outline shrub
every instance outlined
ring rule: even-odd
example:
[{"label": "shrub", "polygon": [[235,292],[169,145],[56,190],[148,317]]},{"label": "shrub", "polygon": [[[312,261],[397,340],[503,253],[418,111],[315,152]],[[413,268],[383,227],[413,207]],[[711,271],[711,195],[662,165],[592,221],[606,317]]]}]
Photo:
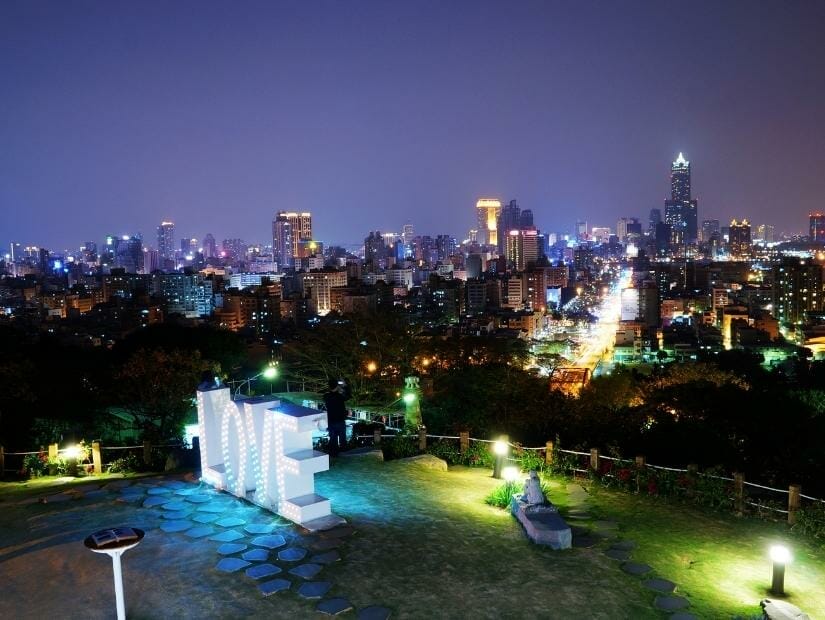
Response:
[{"label": "shrub", "polygon": [[459,446],[454,440],[448,440],[440,439],[428,445],[426,452],[444,460],[451,465],[460,464],[462,459]]},{"label": "shrub", "polygon": [[504,483],[495,489],[486,497],[485,502],[490,505],[500,508],[507,508],[510,504],[513,494],[520,492],[521,488],[518,482],[509,482],[504,482]]},{"label": "shrub", "polygon": [[804,507],[796,513],[796,522],[792,527],[792,531],[807,537],[814,539],[825,546],[825,504],[817,504]]},{"label": "shrub", "polygon": [[381,446],[385,460],[391,460],[410,457],[418,454],[418,439],[417,435],[400,434],[390,439],[382,440]]},{"label": "shrub", "polygon": [[142,471],[144,464],[142,460],[135,453],[129,453],[124,456],[114,460],[107,467],[107,473],[132,473]]}]

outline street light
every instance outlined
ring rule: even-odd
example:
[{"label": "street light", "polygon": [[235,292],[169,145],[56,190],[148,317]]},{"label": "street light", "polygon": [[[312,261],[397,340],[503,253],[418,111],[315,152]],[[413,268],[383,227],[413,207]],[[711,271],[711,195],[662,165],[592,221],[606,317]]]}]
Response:
[{"label": "street light", "polygon": [[368,362],[366,367],[368,372],[373,373],[378,369],[378,366],[376,362],[372,361],[371,361],[369,362]]},{"label": "street light", "polygon": [[266,379],[271,381],[278,377],[279,371],[277,366],[274,362],[270,362],[262,371],[255,375],[246,379],[239,384],[235,391],[234,396],[237,397],[244,385],[251,385],[251,382],[262,376]]},{"label": "street light", "polygon": [[782,596],[785,594],[784,589],[784,583],[785,567],[791,560],[791,554],[787,547],[780,545],[772,545],[769,551],[769,554],[772,561],[772,581],[771,592],[775,595]]},{"label": "street light", "polygon": [[495,455],[494,462],[493,478],[502,479],[502,471],[505,459],[509,451],[508,440],[506,436],[503,436],[493,443],[493,451]]}]

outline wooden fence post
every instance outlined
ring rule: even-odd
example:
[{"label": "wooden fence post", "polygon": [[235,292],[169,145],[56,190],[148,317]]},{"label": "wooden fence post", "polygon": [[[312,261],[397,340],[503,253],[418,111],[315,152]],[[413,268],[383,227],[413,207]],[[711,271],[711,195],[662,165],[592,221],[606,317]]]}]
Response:
[{"label": "wooden fence post", "polygon": [[465,454],[469,449],[470,442],[469,431],[461,431],[460,434],[460,453]]},{"label": "wooden fence post", "polygon": [[597,472],[599,471],[599,460],[600,456],[599,449],[595,448],[591,448],[590,453],[590,469]]},{"label": "wooden fence post", "polygon": [[427,446],[427,442],[426,427],[420,427],[418,432],[419,442],[419,450],[422,452],[426,452]]},{"label": "wooden fence post", "polygon": [[547,440],[545,447],[545,465],[548,466],[552,465],[554,457],[554,442],[551,440]]},{"label": "wooden fence post", "polygon": [[2,445],[0,445],[0,479],[2,479],[4,475],[5,471],[4,449]]},{"label": "wooden fence post", "polygon": [[635,458],[635,462],[637,470],[636,475],[636,492],[638,495],[641,491],[641,472],[646,466],[646,460],[645,456],[641,455],[637,455]]},{"label": "wooden fence post", "polygon": [[144,440],[143,445],[143,458],[144,464],[150,464],[151,460],[151,454],[152,446],[150,440]]},{"label": "wooden fence post", "polygon": [[796,521],[797,512],[801,507],[801,486],[795,484],[789,486],[788,507],[788,525],[794,525]]},{"label": "wooden fence post", "polygon": [[373,434],[373,442],[375,446],[376,446],[380,445],[381,441],[381,430],[379,429],[374,429]]},{"label": "wooden fence post", "polygon": [[51,459],[56,459],[58,456],[58,450],[59,448],[57,443],[53,443],[55,444],[49,444],[48,449],[48,458]]},{"label": "wooden fence post", "polygon": [[694,484],[696,479],[698,475],[698,464],[687,464],[687,474],[689,479],[687,489],[687,493],[688,497],[695,497],[695,489]]},{"label": "wooden fence post", "polygon": [[100,446],[100,442],[92,442],[92,455],[94,471],[95,474],[99,475],[103,473],[102,466],[102,462]]},{"label": "wooden fence post", "polygon": [[744,474],[737,472],[733,474],[734,480],[734,507],[737,514],[740,515],[744,512]]}]

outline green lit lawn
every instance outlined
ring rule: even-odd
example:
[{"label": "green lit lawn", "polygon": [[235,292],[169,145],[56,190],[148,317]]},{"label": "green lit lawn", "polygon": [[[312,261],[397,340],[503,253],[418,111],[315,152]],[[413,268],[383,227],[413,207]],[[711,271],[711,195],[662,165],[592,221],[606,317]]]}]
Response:
[{"label": "green lit lawn", "polygon": [[786,572],[786,600],[798,606],[813,618],[825,618],[825,550],[790,534],[786,525],[736,517],[728,514],[704,512],[691,507],[671,504],[661,500],[604,490],[592,487],[591,502],[597,512],[621,523],[621,535],[639,543],[633,559],[650,564],[659,575],[678,583],[680,592],[692,601],[691,611],[702,617],[759,616],[758,602],[769,595],[771,565],[767,555],[770,544],[783,543],[792,549],[794,560]]}]

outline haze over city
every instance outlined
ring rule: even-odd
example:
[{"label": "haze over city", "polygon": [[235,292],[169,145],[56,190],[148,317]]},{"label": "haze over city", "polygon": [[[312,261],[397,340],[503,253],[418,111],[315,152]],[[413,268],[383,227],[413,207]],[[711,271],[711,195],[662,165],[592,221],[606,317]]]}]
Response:
[{"label": "haze over city", "polygon": [[820,76],[825,55],[825,3],[779,3],[481,3],[244,3],[241,8],[213,3],[4,2],[0,10],[0,103],[4,112],[0,121],[0,240],[65,249],[112,234],[141,234],[150,241],[160,220],[174,219],[180,232],[200,238],[208,232],[265,243],[271,239],[270,223],[277,210],[312,211],[317,238],[329,243],[360,244],[367,229],[397,230],[408,220],[420,231],[467,237],[477,197],[516,198],[543,230],[571,231],[576,218],[611,227],[622,216],[645,217],[669,196],[669,164],[681,150],[692,163],[694,196],[699,199],[699,218],[747,218],[788,233],[805,231],[808,211],[822,209],[825,126],[825,84]]}]

